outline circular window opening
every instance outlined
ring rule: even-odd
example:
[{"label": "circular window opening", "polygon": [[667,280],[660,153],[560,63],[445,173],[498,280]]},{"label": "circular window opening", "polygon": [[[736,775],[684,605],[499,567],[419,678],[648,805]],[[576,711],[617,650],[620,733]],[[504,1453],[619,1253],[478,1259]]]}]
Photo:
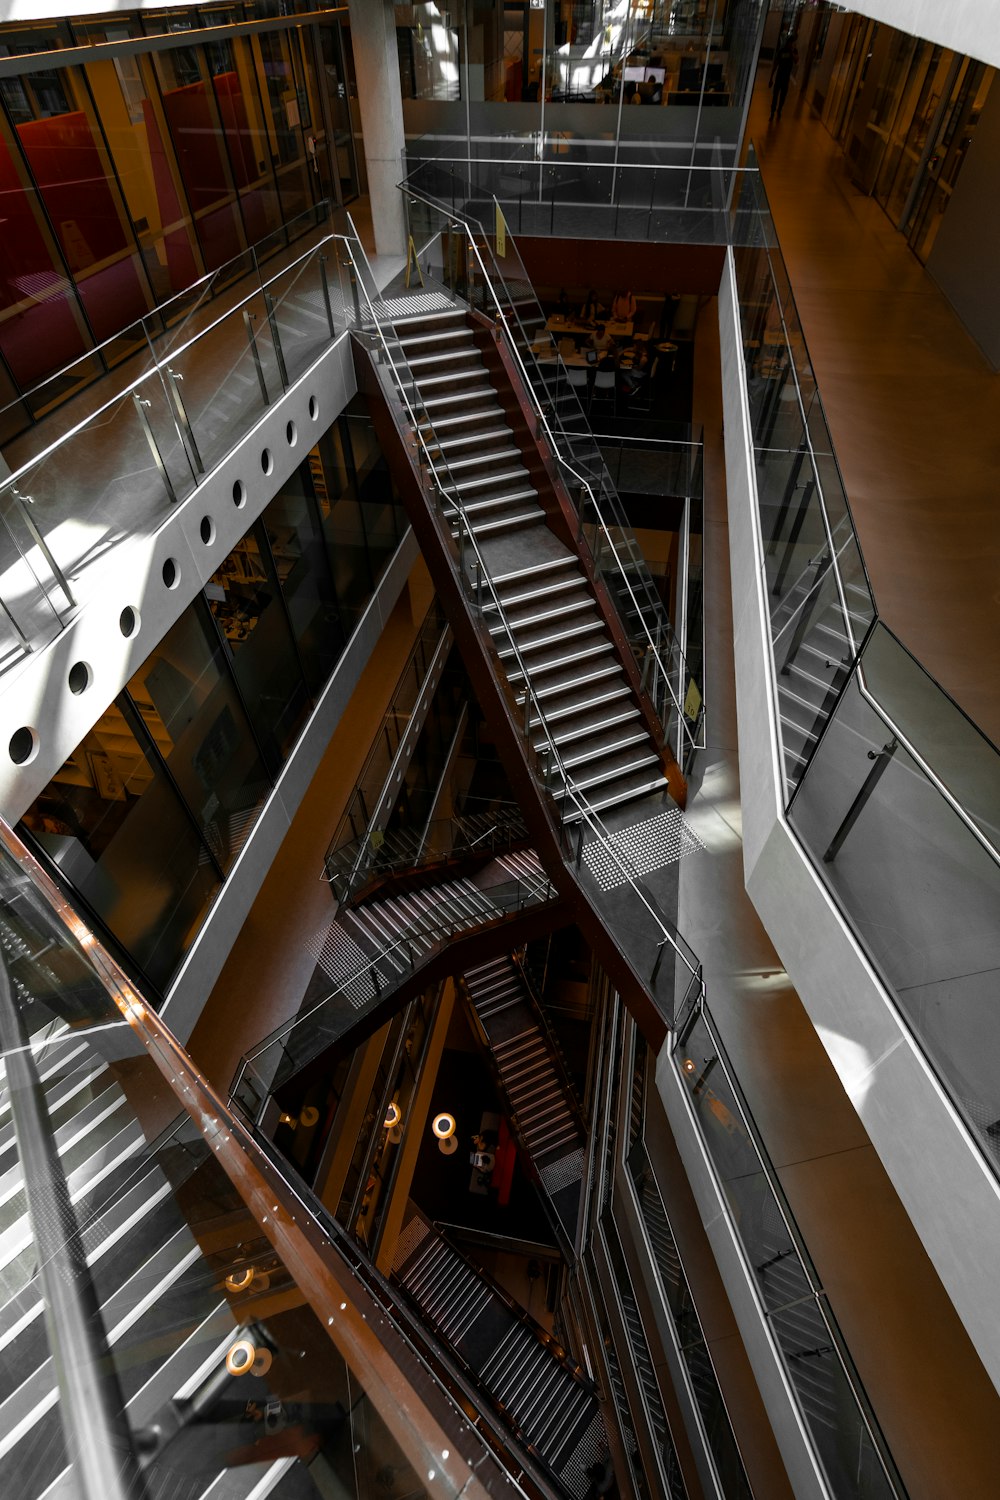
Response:
[{"label": "circular window opening", "polygon": [[31,728],[25,726],[18,729],[11,737],[9,744],[9,755],[12,762],[17,765],[24,765],[32,759],[37,749],[37,737]]},{"label": "circular window opening", "polygon": [[289,420],[286,426],[286,441],[290,447],[294,447],[297,440],[297,431],[295,423]]},{"label": "circular window opening", "polygon": [[273,469],[273,458],[270,449],[266,448],[262,451],[261,458],[261,466],[265,475],[270,475]]},{"label": "circular window opening", "polygon": [[242,480],[238,480],[234,483],[232,493],[233,501],[236,507],[242,509],[246,503],[247,495],[246,487]]},{"label": "circular window opening", "polygon": [[319,412],[319,405],[316,396],[310,396],[308,406],[309,418],[314,421],[318,420]]},{"label": "circular window opening", "polygon": [[215,535],[215,528],[213,520],[207,516],[202,518],[200,525],[200,535],[202,540],[205,545],[209,545],[214,541]]},{"label": "circular window opening", "polygon": [[71,692],[76,695],[82,694],[89,686],[92,680],[92,672],[90,666],[85,661],[78,661],[71,667],[68,676],[68,685]]},{"label": "circular window opening", "polygon": [[138,628],[139,622],[139,614],[133,607],[129,606],[122,610],[119,621],[120,629],[123,636],[127,638],[132,636]]},{"label": "circular window opening", "polygon": [[177,587],[180,579],[180,569],[176,559],[168,558],[164,563],[162,569],[162,576],[165,586],[169,589],[173,589]]}]

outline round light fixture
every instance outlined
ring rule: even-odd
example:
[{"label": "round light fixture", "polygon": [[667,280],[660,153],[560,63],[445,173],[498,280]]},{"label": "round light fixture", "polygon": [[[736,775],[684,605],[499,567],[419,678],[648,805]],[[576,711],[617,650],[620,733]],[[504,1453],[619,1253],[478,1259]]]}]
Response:
[{"label": "round light fixture", "polygon": [[241,1268],[230,1273],[225,1278],[225,1288],[232,1292],[238,1292],[246,1290],[254,1279],[254,1269],[250,1266]]},{"label": "round light fixture", "polygon": [[456,1122],[454,1116],[446,1112],[437,1114],[432,1122],[432,1131],[439,1140],[445,1140],[454,1136],[456,1128]]},{"label": "round light fixture", "polygon": [[386,1129],[391,1130],[400,1125],[402,1118],[402,1113],[398,1104],[394,1100],[388,1105],[384,1121],[384,1125]]},{"label": "round light fixture", "polygon": [[251,1369],[257,1356],[256,1346],[248,1339],[240,1339],[230,1346],[226,1356],[226,1368],[231,1375],[238,1376],[248,1373]]}]

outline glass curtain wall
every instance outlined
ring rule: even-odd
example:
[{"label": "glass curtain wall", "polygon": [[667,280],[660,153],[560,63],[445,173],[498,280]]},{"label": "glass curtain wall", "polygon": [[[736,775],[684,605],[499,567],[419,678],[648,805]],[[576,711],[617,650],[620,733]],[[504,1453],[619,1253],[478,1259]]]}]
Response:
[{"label": "glass curtain wall", "polygon": [[[145,345],[139,321],[209,272],[226,265],[223,281],[251,268],[250,246],[261,261],[313,226],[310,210],[327,199],[350,197],[357,189],[353,144],[348,119],[341,26],[308,21],[285,30],[245,32],[197,40],[202,21],[218,28],[242,20],[240,7],[146,17],[152,30],[185,33],[178,45],[147,52],[74,52],[75,64],[60,64],[61,47],[127,42],[138,18],[81,24],[76,35],[67,23],[34,30],[0,26],[0,56],[21,56],[24,70],[0,80],[0,183],[5,219],[0,247],[0,440],[7,440],[50,407]],[[167,320],[184,314],[180,301],[166,309]],[[64,382],[50,378],[74,363]]]},{"label": "glass curtain wall", "polygon": [[464,0],[447,7],[442,3],[396,4],[395,12],[405,129],[409,139],[436,137],[420,144],[432,154],[466,155],[515,154],[519,151],[557,157],[584,146],[611,160],[619,149],[658,142],[688,153],[677,160],[685,165],[695,142],[732,152],[736,147],[743,100],[750,84],[763,12],[761,0],[501,0]]},{"label": "glass curtain wall", "polygon": [[853,179],[860,189],[876,198],[922,262],[928,259],[989,93],[995,70],[972,59],[858,16],[833,16],[817,71],[814,99],[825,124],[843,148]]},{"label": "glass curtain wall", "polygon": [[94,915],[121,943],[150,984],[163,991],[197,935],[407,525],[383,464],[370,461],[375,442],[357,405],[299,467],[45,788],[24,817],[23,826],[60,867]]}]

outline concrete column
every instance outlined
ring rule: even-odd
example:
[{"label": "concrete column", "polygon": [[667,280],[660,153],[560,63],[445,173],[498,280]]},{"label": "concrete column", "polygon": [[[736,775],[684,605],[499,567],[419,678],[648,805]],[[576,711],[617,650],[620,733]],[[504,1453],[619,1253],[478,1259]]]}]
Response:
[{"label": "concrete column", "polygon": [[404,255],[406,250],[405,219],[402,198],[397,186],[403,174],[402,156],[404,133],[393,3],[389,0],[349,0],[349,15],[376,250],[379,255]]}]

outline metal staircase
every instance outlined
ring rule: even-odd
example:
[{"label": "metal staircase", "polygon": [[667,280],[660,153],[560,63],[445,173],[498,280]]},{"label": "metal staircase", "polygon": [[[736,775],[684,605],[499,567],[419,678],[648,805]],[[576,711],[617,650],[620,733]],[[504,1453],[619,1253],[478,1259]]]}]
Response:
[{"label": "metal staircase", "polygon": [[558,1355],[551,1338],[525,1313],[517,1309],[415,1210],[406,1222],[397,1246],[392,1274],[419,1309],[424,1318],[451,1347],[510,1426],[513,1436],[541,1459],[564,1495],[577,1500],[587,1491],[586,1470],[608,1451],[598,1399],[593,1387]]},{"label": "metal staircase", "polygon": [[516,1136],[529,1160],[552,1213],[562,1246],[572,1257],[576,1239],[584,1161],[585,1132],[572,1095],[567,1075],[519,966],[507,955],[465,972],[463,982],[496,1066],[499,1084],[507,1102]]},{"label": "metal staircase", "polygon": [[396,321],[393,332],[416,390],[420,437],[444,475],[444,516],[456,538],[465,525],[475,540],[488,587],[483,611],[517,702],[524,706],[529,684],[533,701],[527,724],[536,750],[558,749],[550,787],[568,823],[582,815],[569,796],[569,780],[596,813],[665,789],[661,756],[651,737],[591,581],[580,558],[549,526],[542,492],[548,484],[541,464],[527,463],[465,311],[457,309]]},{"label": "metal staircase", "polygon": [[492,932],[505,949],[518,941],[518,921],[530,922],[556,909],[557,896],[534,851],[513,849],[486,862],[473,861],[472,874],[430,881],[360,899],[356,904],[341,906],[331,924],[307,945],[318,964],[299,1015],[266,1037],[242,1058],[231,1088],[231,1096],[254,1120],[260,1120],[268,1099],[301,1070],[364,1023],[369,1026],[385,1018],[388,1008],[401,1006],[415,987],[429,982],[437,972],[451,973],[450,950],[456,941]]},{"label": "metal staircase", "polygon": [[[781,737],[789,792],[797,788],[813,750],[849,672],[855,649],[846,632],[843,609],[836,594],[825,603],[820,597],[825,579],[833,580],[832,569],[817,574],[816,567],[810,565],[772,612],[772,634],[775,646]],[[863,640],[870,623],[870,597],[860,586],[845,582],[845,597],[856,642]]]}]

